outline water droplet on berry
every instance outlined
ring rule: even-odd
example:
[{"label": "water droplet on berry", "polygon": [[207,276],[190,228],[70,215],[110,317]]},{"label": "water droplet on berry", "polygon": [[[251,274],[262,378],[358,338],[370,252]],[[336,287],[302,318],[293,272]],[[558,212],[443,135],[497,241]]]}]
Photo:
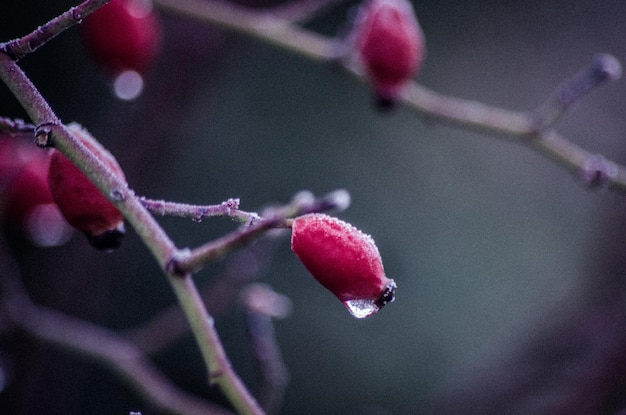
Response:
[{"label": "water droplet on berry", "polygon": [[136,99],[142,92],[144,87],[144,82],[142,76],[136,71],[129,70],[123,72],[116,77],[113,84],[113,91],[116,97],[122,100],[129,101]]},{"label": "water droplet on berry", "polygon": [[377,305],[375,300],[369,299],[354,299],[343,302],[344,304],[353,317],[360,319],[368,317],[378,312],[381,308]]}]

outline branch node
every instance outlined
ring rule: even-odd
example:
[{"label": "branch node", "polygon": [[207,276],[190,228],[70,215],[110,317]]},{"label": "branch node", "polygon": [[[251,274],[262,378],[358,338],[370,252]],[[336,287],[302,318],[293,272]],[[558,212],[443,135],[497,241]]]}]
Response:
[{"label": "branch node", "polygon": [[189,249],[185,249],[181,250],[178,250],[167,262],[165,266],[165,271],[171,275],[178,277],[183,278],[189,274],[189,271],[181,265],[181,261],[185,258],[189,257],[191,252]]},{"label": "branch node", "polygon": [[603,155],[596,154],[587,158],[579,171],[579,176],[583,183],[590,188],[606,187],[618,176],[618,168],[615,163],[607,159]]},{"label": "branch node", "polygon": [[75,7],[72,7],[69,11],[69,12],[71,15],[73,20],[78,24],[80,24],[81,23],[83,19],[83,15],[80,10]]},{"label": "branch node", "polygon": [[53,147],[54,145],[52,138],[52,128],[58,125],[58,123],[52,122],[46,122],[36,126],[34,132],[34,141],[37,147],[44,148]]},{"label": "branch node", "polygon": [[124,201],[126,198],[126,197],[125,193],[121,190],[117,189],[113,189],[110,193],[110,197],[115,201],[120,202]]},{"label": "branch node", "polygon": [[209,385],[213,386],[213,385],[217,384],[220,378],[224,376],[224,372],[221,370],[215,370],[209,372]]}]

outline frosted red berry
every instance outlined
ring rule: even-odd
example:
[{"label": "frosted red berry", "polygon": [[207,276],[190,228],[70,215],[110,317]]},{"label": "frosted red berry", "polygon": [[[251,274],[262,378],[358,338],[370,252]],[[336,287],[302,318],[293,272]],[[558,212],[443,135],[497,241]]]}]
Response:
[{"label": "frosted red berry", "polygon": [[[75,228],[85,233],[90,243],[98,249],[109,250],[118,248],[125,232],[123,215],[89,179],[86,175],[75,166],[67,157],[57,150],[52,150],[48,174],[48,182],[54,199],[67,221]],[[117,175],[124,179],[123,171],[111,154],[90,136],[88,132],[75,124],[68,126],[71,132],[78,138]]]},{"label": "frosted red berry", "polygon": [[394,281],[386,277],[379,251],[373,239],[350,224],[325,214],[309,214],[293,219],[291,245],[292,249],[307,269],[321,284],[335,295],[357,319],[367,317],[377,312],[387,303],[393,301],[396,285]]},{"label": "frosted red berry", "polygon": [[159,17],[152,8],[150,0],[111,0],[110,2],[85,18],[81,28],[82,40],[87,50],[94,60],[108,73],[112,76],[116,76],[125,71],[131,70],[143,75],[150,70],[160,49],[161,41],[161,25]]},{"label": "frosted red berry", "polygon": [[378,101],[381,106],[391,106],[402,92],[408,81],[414,77],[421,68],[425,53],[424,36],[416,17],[411,4],[408,0],[369,0],[360,10],[355,23],[353,35],[354,46]]}]

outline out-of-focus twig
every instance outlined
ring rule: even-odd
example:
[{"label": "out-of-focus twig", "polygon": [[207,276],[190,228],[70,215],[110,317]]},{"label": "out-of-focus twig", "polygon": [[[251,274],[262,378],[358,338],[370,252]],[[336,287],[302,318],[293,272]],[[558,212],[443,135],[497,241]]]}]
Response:
[{"label": "out-of-focus twig", "polygon": [[535,110],[534,114],[537,130],[543,130],[555,124],[559,119],[570,107],[574,103],[583,97],[592,90],[607,81],[619,79],[622,73],[622,68],[620,63],[616,58],[611,55],[605,54],[597,54],[589,66],[583,69],[575,75],[561,83],[542,105]]},{"label": "out-of-focus twig", "polygon": [[[277,238],[272,234],[266,234],[259,240],[232,254],[226,259],[223,271],[215,276],[211,280],[205,287],[201,288],[201,294],[209,312],[214,316],[218,316],[231,309],[238,296],[241,289],[252,281],[261,277],[271,261]],[[139,326],[126,331],[126,337],[139,346],[145,354],[155,354],[190,331],[185,322],[185,316],[178,306],[173,305],[160,311],[150,319]]]},{"label": "out-of-focus twig", "polygon": [[250,285],[242,292],[241,301],[246,311],[247,330],[250,340],[250,349],[259,369],[261,377],[261,385],[257,400],[268,414],[278,413],[282,402],[289,378],[288,370],[282,358],[280,347],[276,339],[272,318],[286,318],[291,312],[291,303],[289,298],[277,293],[264,284],[255,283]]},{"label": "out-of-focus twig", "polygon": [[[602,82],[593,82],[581,87],[577,94],[550,100],[536,111],[524,112],[507,110],[478,102],[444,95],[412,82],[401,96],[401,101],[416,114],[463,128],[476,130],[485,133],[519,139],[521,143],[530,145],[583,178],[584,183],[593,186],[601,185],[626,192],[626,167],[602,158],[605,162],[598,164],[599,156],[585,150],[557,132],[550,127],[571,104]],[[341,46],[341,42],[301,28],[286,19],[216,0],[153,0],[156,4],[167,10],[244,34],[312,60],[334,64],[340,61],[346,51]],[[621,72],[618,60],[607,55],[601,55],[603,62],[595,73],[602,74],[598,79],[616,79]],[[351,59],[343,59],[343,68],[361,80],[366,81],[361,69]],[[543,121],[537,122],[537,113],[542,114]],[[596,60],[591,66],[597,69],[598,65]],[[595,166],[599,166],[599,170],[590,172]],[[599,179],[587,180],[588,176]],[[560,97],[557,91],[553,96]]]},{"label": "out-of-focus twig", "polygon": [[302,22],[310,19],[325,9],[330,7],[333,5],[347,1],[345,0],[292,0],[265,10],[268,13],[279,18],[295,22]]},{"label": "out-of-focus twig", "polygon": [[134,344],[112,331],[35,304],[30,300],[20,282],[15,264],[11,264],[5,249],[0,257],[0,310],[7,321],[37,339],[54,344],[68,351],[72,351],[96,360],[114,372],[148,402],[151,406],[165,413],[182,415],[231,414],[227,410],[189,394],[178,388],[149,361]]},{"label": "out-of-focus twig", "polygon": [[153,2],[162,8],[205,22],[240,32],[267,42],[270,42],[317,61],[328,61],[337,58],[337,48],[333,41],[325,37],[303,29],[291,24],[289,20],[282,19],[265,12],[256,12],[252,9],[246,8],[221,0],[214,1],[190,0],[157,0]]}]

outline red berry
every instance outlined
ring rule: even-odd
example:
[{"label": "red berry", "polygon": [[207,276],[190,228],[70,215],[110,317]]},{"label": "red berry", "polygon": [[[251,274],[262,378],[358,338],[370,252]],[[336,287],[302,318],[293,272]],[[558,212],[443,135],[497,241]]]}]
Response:
[{"label": "red berry", "polygon": [[396,285],[392,279],[387,278],[384,271],[381,257],[373,239],[348,223],[324,214],[309,214],[293,219],[291,247],[307,269],[322,285],[333,293],[357,319],[367,317],[377,312],[387,303],[393,301]]},{"label": "red berry", "polygon": [[[48,180],[53,197],[67,221],[75,228],[84,232],[92,245],[99,249],[111,250],[119,247],[124,233],[124,219],[121,213],[90,180],[87,176],[76,167],[67,157],[57,150],[52,150],[48,175]],[[123,171],[110,153],[105,149],[83,129],[76,124],[72,124],[67,127],[78,138],[117,175],[124,179]]]},{"label": "red berry", "polygon": [[355,46],[378,101],[381,106],[387,107],[392,105],[401,93],[408,81],[416,75],[421,67],[425,52],[424,37],[410,2],[406,0],[370,0],[361,8],[355,23],[354,35]]},{"label": "red berry", "polygon": [[92,14],[86,17],[82,26],[82,35],[83,41],[88,51],[96,62],[108,73],[112,76],[116,76],[125,71],[132,70],[144,75],[149,71],[159,51],[161,42],[161,25],[158,17],[152,8],[150,0],[113,0]]},{"label": "red berry", "polygon": [[48,164],[49,160],[45,153],[33,146],[28,147],[32,151],[28,151],[19,143],[16,147],[21,147],[24,158],[18,159],[23,163],[12,179],[8,182],[4,199],[4,220],[9,228],[26,236],[32,243],[42,246],[53,246],[62,244],[67,240],[70,234],[70,229],[53,200],[47,181]]},{"label": "red berry", "polygon": [[33,158],[37,149],[31,145],[27,144],[8,134],[0,134],[0,193],[3,191],[25,165],[30,160]]}]

